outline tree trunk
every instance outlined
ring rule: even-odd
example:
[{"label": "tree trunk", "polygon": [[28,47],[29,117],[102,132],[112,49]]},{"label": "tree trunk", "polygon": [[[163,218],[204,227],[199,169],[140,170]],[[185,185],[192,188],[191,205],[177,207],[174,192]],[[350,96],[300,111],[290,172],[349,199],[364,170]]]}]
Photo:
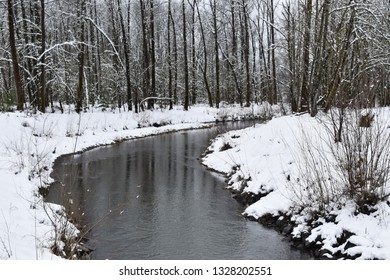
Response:
[{"label": "tree trunk", "polygon": [[177,91],[178,93],[178,50],[177,37],[176,26],[175,22],[173,18],[172,12],[171,10],[170,16],[172,25],[173,37],[173,43],[174,63],[174,78],[173,95],[174,103],[177,104],[178,100]]},{"label": "tree trunk", "polygon": [[272,71],[272,104],[276,104],[278,100],[277,99],[278,94],[277,85],[276,67],[275,48],[275,30],[274,1],[270,0],[270,20],[271,24],[270,28],[271,44],[271,51]]},{"label": "tree trunk", "polygon": [[197,5],[197,1],[193,0],[192,7],[192,13],[191,40],[192,38],[191,46],[192,52],[191,50],[192,58],[192,78],[191,83],[192,81],[191,90],[191,98],[192,104],[195,104],[197,95],[196,91],[196,87],[197,83],[196,78],[197,67],[196,58],[195,36],[195,5]]},{"label": "tree trunk", "polygon": [[[236,21],[236,13],[235,4],[236,6],[235,0],[231,0],[230,3],[230,8],[232,27],[232,53],[231,66],[231,70],[235,80],[237,80],[235,72],[235,68],[238,60],[238,44],[237,40]],[[237,95],[234,99],[234,100],[239,102],[240,106],[243,106],[242,94],[237,82],[236,83],[236,89]]]},{"label": "tree trunk", "polygon": [[[303,49],[303,66],[302,81],[301,90],[302,102],[301,106],[305,106],[307,110],[308,108],[310,95],[309,90],[309,74],[310,68],[309,64],[310,57],[311,31],[312,9],[312,0],[307,0],[306,5],[306,18],[304,38]],[[303,110],[303,108],[300,109]]]},{"label": "tree trunk", "polygon": [[[156,64],[155,43],[155,32],[154,11],[154,0],[149,0],[150,2],[150,43],[151,73],[151,91],[150,95],[153,97],[156,97]],[[148,106],[150,110],[154,107],[154,103],[153,99],[152,99],[148,101]]]},{"label": "tree trunk", "polygon": [[[348,55],[348,51],[350,47],[351,41],[351,37],[353,32],[356,14],[355,6],[351,6],[351,13],[349,21],[347,24],[344,38],[340,49],[337,55],[338,61],[334,69],[330,82],[330,87],[327,92],[325,97],[322,101],[326,103],[325,112],[329,111],[332,105],[337,92],[340,86],[342,80],[342,76],[347,62]],[[354,0],[350,0],[350,6]]]},{"label": "tree trunk", "polygon": [[171,0],[168,0],[168,9],[167,28],[167,49],[168,55],[167,53],[168,67],[168,92],[170,100],[169,105],[169,109],[172,110],[173,108],[173,88],[172,84],[173,80],[172,73],[172,59],[171,40],[171,27],[172,23],[171,16]]},{"label": "tree trunk", "polygon": [[215,99],[216,107],[219,108],[220,100],[221,102],[220,91],[220,66],[219,55],[218,34],[217,17],[217,13],[216,0],[213,0],[212,8],[213,18],[214,45],[215,65],[215,76],[216,81],[215,86]]},{"label": "tree trunk", "polygon": [[329,14],[330,0],[325,0],[322,7],[322,12],[321,17],[320,26],[321,27],[317,28],[316,51],[314,63],[314,74],[313,83],[311,89],[312,92],[310,102],[310,115],[313,117],[317,115],[318,111],[318,96],[323,95],[326,81],[326,76],[328,75],[326,57],[326,52],[328,28]]},{"label": "tree trunk", "polygon": [[15,85],[17,101],[17,110],[22,111],[24,106],[25,99],[22,82],[19,65],[19,57],[18,52],[16,47],[15,28],[14,10],[13,7],[14,4],[12,0],[7,0],[8,20],[9,33],[10,41],[10,45],[12,61]]},{"label": "tree trunk", "polygon": [[213,107],[213,102],[212,95],[209,84],[207,75],[208,61],[207,51],[206,40],[203,25],[200,13],[198,4],[196,4],[199,21],[201,32],[203,46],[204,58],[204,65],[202,70],[203,76],[203,78],[205,85],[207,93],[209,106],[212,107]]},{"label": "tree trunk", "polygon": [[[20,0],[21,9],[23,21],[23,25],[24,43],[26,46],[30,44],[30,38],[29,34],[31,33],[29,30],[28,24],[29,20],[27,17],[25,4],[23,0]],[[25,81],[29,79],[33,72],[33,66],[32,59],[33,55],[29,48],[27,49],[25,53],[25,57],[27,56],[29,57],[25,59],[25,66],[27,71],[24,71],[24,75]],[[37,106],[36,101],[36,90],[34,87],[34,83],[27,83],[27,86],[28,100],[30,104],[30,107],[36,109]]]},{"label": "tree trunk", "polygon": [[250,62],[250,48],[249,43],[250,45],[249,36],[249,32],[247,8],[245,1],[246,0],[242,0],[242,9],[243,17],[242,15],[243,24],[240,26],[243,26],[244,30],[242,30],[242,37],[243,35],[242,42],[244,43],[243,46],[244,58],[245,68],[245,74],[246,94],[246,102],[245,106],[249,107],[250,105],[252,94],[251,84],[250,65],[249,60]]},{"label": "tree trunk", "polygon": [[82,0],[80,4],[78,19],[79,21],[79,39],[80,41],[79,45],[78,64],[78,84],[76,94],[76,111],[77,113],[81,113],[83,104],[83,92],[84,84],[83,86],[84,76],[85,53],[85,48],[84,44],[85,38],[85,23],[84,18],[86,5],[85,0]]},{"label": "tree trunk", "polygon": [[[131,87],[132,87],[131,83],[131,79],[130,74],[131,76],[130,69],[130,51],[127,34],[124,22],[121,6],[121,1],[117,0],[119,17],[120,17],[120,21],[122,33],[123,42],[124,46],[125,61],[126,73],[126,87],[127,99],[128,109],[132,111],[132,98]],[[138,112],[137,108],[137,104],[135,110],[136,114]]]},{"label": "tree trunk", "polygon": [[295,58],[296,60],[296,50],[295,46],[296,42],[295,37],[295,20],[293,15],[292,15],[290,3],[286,4],[284,12],[285,16],[287,32],[287,49],[289,69],[289,96],[291,107],[292,112],[298,112],[299,110],[297,94],[296,67],[297,69]]},{"label": "tree trunk", "polygon": [[149,65],[150,67],[149,58],[148,35],[148,27],[146,19],[146,9],[145,4],[143,0],[140,0],[141,16],[142,33],[143,41],[143,70],[142,68],[143,76],[143,85],[142,89],[143,93],[143,97],[146,98],[150,97],[150,72]]},{"label": "tree trunk", "polygon": [[40,102],[41,100],[40,109],[38,109],[42,112],[45,112],[46,108],[48,105],[48,99],[46,85],[46,71],[45,66],[46,60],[45,62],[46,55],[45,57],[46,47],[46,38],[45,17],[45,0],[41,0],[41,21],[40,19],[41,27],[41,41],[40,62]]},{"label": "tree trunk", "polygon": [[183,27],[183,42],[184,62],[184,77],[185,81],[184,96],[184,110],[188,111],[189,107],[189,74],[188,59],[187,48],[187,44],[186,17],[185,4],[185,0],[182,0],[182,7]]}]

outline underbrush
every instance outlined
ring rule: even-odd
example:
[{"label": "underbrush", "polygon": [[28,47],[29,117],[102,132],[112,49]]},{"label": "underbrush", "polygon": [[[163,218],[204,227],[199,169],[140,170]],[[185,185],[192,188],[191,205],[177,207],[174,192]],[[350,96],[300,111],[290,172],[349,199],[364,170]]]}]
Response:
[{"label": "underbrush", "polygon": [[[298,164],[298,176],[291,181],[291,190],[295,205],[299,208],[311,209],[315,212],[323,213],[325,215],[333,210],[344,206],[346,202],[352,201],[356,204],[358,212],[369,214],[371,208],[380,202],[388,199],[390,193],[388,185],[390,177],[390,131],[382,114],[378,111],[370,125],[361,125],[364,114],[356,110],[351,110],[344,113],[340,141],[335,142],[337,130],[334,126],[341,116],[334,113],[330,115],[321,117],[318,121],[318,131],[308,133],[303,127],[301,131],[299,153],[296,160]],[[375,114],[370,111],[370,115]]]}]

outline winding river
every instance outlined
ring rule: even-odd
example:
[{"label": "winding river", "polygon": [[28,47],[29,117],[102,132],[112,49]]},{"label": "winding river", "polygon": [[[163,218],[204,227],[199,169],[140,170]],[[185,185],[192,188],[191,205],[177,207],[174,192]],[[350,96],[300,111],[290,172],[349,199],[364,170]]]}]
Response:
[{"label": "winding river", "polygon": [[227,130],[243,128],[251,123],[232,123],[207,129],[178,132],[140,139],[95,149],[81,154],[62,157],[56,161],[52,177],[57,181],[50,190],[46,200],[67,206],[73,213],[73,217],[83,225],[93,227],[87,236],[87,246],[93,249],[91,259],[136,259],[141,260],[160,259],[305,259],[310,257],[291,248],[289,243],[273,230],[268,229],[257,223],[249,221],[241,216],[244,208],[232,198],[230,193],[224,189],[226,185],[222,176],[209,172],[200,164],[199,157],[209,144],[211,138]]}]

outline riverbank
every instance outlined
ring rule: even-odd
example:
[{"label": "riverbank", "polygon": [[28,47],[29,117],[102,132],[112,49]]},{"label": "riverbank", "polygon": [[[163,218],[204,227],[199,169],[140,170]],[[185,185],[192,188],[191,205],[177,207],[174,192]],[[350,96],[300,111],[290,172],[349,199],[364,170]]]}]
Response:
[{"label": "riverbank", "polygon": [[0,259],[56,259],[61,258],[53,253],[53,248],[59,255],[66,245],[63,241],[71,238],[77,234],[78,230],[61,214],[64,209],[60,206],[43,202],[39,189],[46,187],[52,182],[50,175],[54,161],[61,155],[79,152],[98,146],[111,144],[120,141],[186,129],[191,129],[203,127],[219,121],[230,120],[236,120],[253,117],[268,117],[273,109],[267,105],[242,109],[238,107],[225,107],[218,109],[201,106],[192,107],[188,112],[179,107],[172,110],[162,110],[148,111],[137,114],[130,112],[91,110],[80,115],[73,112],[62,114],[58,112],[50,114],[8,113],[0,113],[0,143],[0,176],[2,192],[0,198]]},{"label": "riverbank", "polygon": [[[327,259],[390,259],[390,204],[388,196],[390,192],[388,181],[389,168],[388,161],[389,143],[378,139],[389,140],[389,128],[387,122],[390,113],[388,109],[373,111],[374,121],[371,127],[357,127],[358,118],[366,113],[347,116],[343,129],[349,133],[343,136],[343,142],[335,143],[333,132],[335,122],[326,115],[321,115],[317,118],[312,118],[308,115],[279,117],[255,127],[233,132],[229,132],[217,138],[205,153],[202,161],[208,168],[225,174],[230,189],[241,202],[248,206],[242,215],[276,229],[288,237],[296,247],[311,251],[316,258]],[[347,184],[346,161],[356,154],[360,155],[357,163],[365,162],[370,163],[376,157],[378,164],[369,172],[384,171],[375,178],[383,177],[382,184],[375,185],[376,181],[366,174],[367,185],[355,185],[350,189],[344,189]],[[351,169],[350,175],[359,173],[359,166]],[[366,148],[367,152],[359,153],[359,148]],[[363,187],[368,187],[365,193]],[[373,197],[367,198],[369,194]]]}]

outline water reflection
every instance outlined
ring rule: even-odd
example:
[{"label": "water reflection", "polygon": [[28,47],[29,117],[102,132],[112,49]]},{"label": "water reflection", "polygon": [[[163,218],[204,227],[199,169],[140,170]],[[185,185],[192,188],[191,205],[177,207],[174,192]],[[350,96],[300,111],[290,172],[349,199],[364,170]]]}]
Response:
[{"label": "water reflection", "polygon": [[74,213],[74,217],[85,225],[94,225],[93,229],[88,236],[89,240],[88,245],[95,249],[92,255],[92,259],[284,259],[298,259],[308,257],[292,249],[275,231],[267,229],[256,223],[245,220],[241,215],[243,208],[231,198],[229,192],[224,189],[225,184],[223,178],[211,174],[202,167],[197,159],[209,143],[209,139],[218,133],[218,128],[203,130],[182,132],[137,140],[97,149],[78,155],[63,158],[56,163],[53,178],[62,183],[50,191],[48,200],[67,205]]}]

